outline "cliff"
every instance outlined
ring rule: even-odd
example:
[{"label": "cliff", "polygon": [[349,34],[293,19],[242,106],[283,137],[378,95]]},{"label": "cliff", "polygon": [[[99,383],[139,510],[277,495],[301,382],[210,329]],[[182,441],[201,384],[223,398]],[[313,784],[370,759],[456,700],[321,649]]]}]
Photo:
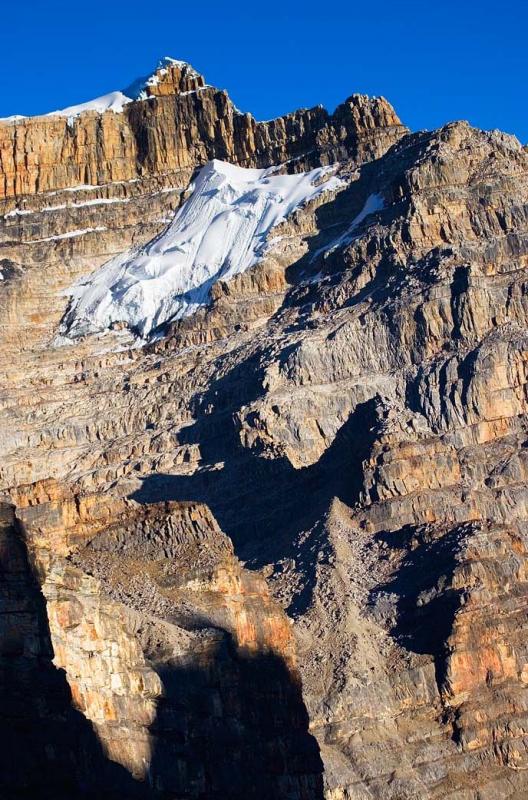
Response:
[{"label": "cliff", "polygon": [[87,110],[73,116],[57,115],[0,121],[0,199],[13,198],[19,200],[27,196],[86,185],[92,186],[170,176],[172,185],[186,186],[189,171],[215,157],[248,167],[294,162],[291,168],[300,170],[309,165],[327,164],[344,157],[354,158],[359,162],[378,155],[406,131],[392,108],[383,98],[372,99],[355,94],[330,114],[321,107],[302,110],[268,122],[257,122],[251,115],[238,112],[225,92],[204,84],[204,79],[187,66],[171,65],[157,70],[138,100],[125,104],[120,112]]},{"label": "cliff", "polygon": [[[44,172],[22,154],[29,151],[20,133],[20,168],[4,167],[5,211],[0,221],[2,337],[2,562],[7,620],[1,645],[4,673],[13,702],[3,719],[18,732],[9,759],[21,749],[21,735],[34,731],[29,760],[4,791],[38,785],[42,774],[65,776],[55,795],[126,797],[273,797],[339,800],[473,800],[526,797],[528,726],[526,427],[528,154],[515,138],[455,122],[433,132],[407,133],[385,101],[354,97],[330,115],[318,108],[263,124],[235,111],[225,95],[176,65],[154,82],[152,99],[131,99],[120,112],[84,112],[74,119],[42,118],[2,124],[2,136],[32,130],[48,150]],[[283,218],[248,269],[213,282],[206,302],[184,319],[172,319],[147,342],[121,323],[90,336],[65,336],[71,292],[115,256],[151,257],[189,195],[195,168],[213,156],[239,165],[297,171],[331,163],[334,183]],[[97,146],[80,147],[84,130],[118,130],[115,161],[104,133],[94,133]],[[69,163],[48,155],[65,144],[81,148]],[[221,207],[226,227],[241,209]],[[65,731],[76,731],[80,752]]]},{"label": "cliff", "polygon": [[[100,796],[232,796],[268,797],[270,792],[300,797],[318,797],[322,789],[322,766],[315,741],[310,734],[295,663],[292,629],[283,611],[271,600],[264,580],[240,566],[230,543],[204,505],[171,503],[142,507],[133,502],[86,496],[78,499],[51,481],[19,490],[17,510],[5,508],[2,547],[2,576],[9,591],[4,616],[6,636],[2,654],[5,693],[12,698],[1,714],[4,732],[10,743],[1,780],[3,797],[32,796],[46,781],[45,797]],[[231,762],[233,751],[242,760],[243,768]],[[18,764],[16,771],[9,768],[10,757]]]}]

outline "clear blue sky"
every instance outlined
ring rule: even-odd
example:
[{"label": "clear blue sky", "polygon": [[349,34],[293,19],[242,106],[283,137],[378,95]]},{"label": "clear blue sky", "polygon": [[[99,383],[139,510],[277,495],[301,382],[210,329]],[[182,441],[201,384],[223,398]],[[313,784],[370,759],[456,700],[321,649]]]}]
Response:
[{"label": "clear blue sky", "polygon": [[258,0],[251,2],[154,0],[6,0],[2,3],[0,45],[0,116],[41,113],[74,104],[128,85],[135,77],[149,72],[160,56],[169,55],[191,62],[211,84],[227,89],[239,109],[252,111],[258,119],[267,119],[300,107],[322,103],[331,110],[354,91],[389,98],[404,122],[413,129],[432,128],[455,119],[467,119],[479,128],[502,128],[528,143],[528,10],[525,0],[495,2],[470,0],[381,0],[301,2]]}]

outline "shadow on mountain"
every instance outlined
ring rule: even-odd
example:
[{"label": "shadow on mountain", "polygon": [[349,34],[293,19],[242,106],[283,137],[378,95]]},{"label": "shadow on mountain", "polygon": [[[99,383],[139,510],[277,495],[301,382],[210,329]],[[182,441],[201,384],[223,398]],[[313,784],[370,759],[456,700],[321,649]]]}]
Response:
[{"label": "shadow on mountain", "polygon": [[[351,506],[357,501],[361,488],[362,462],[370,448],[377,422],[375,397],[358,406],[316,464],[295,470],[287,458],[268,458],[246,449],[240,443],[234,418],[238,406],[251,401],[259,384],[258,368],[246,362],[214,383],[201,398],[196,414],[196,422],[179,433],[179,442],[199,442],[204,464],[221,465],[214,469],[203,469],[191,475],[154,474],[144,479],[140,488],[130,496],[142,503],[192,500],[206,503],[223,529],[233,541],[237,555],[253,569],[294,557],[304,572],[305,588],[289,612],[294,614],[301,613],[309,604],[315,577],[315,565],[324,543],[321,522],[334,496]],[[313,539],[309,546],[298,550],[297,535],[309,531]]]},{"label": "shadow on mountain", "polygon": [[[394,245],[394,223],[404,242],[409,237],[407,217],[411,201],[406,171],[412,169],[431,134],[423,132],[404,137],[394,144],[380,157],[362,164],[355,170],[357,177],[344,189],[315,209],[316,232],[306,239],[307,253],[286,269],[286,278],[290,288],[274,318],[280,317],[284,311],[293,307],[297,308],[297,318],[284,329],[288,331],[306,329],[318,324],[316,310],[323,308],[350,308],[367,300],[374,305],[397,296],[408,288],[409,264],[403,260]],[[437,266],[450,250],[447,246],[431,250],[420,264],[420,280],[432,283],[438,280]],[[369,230],[362,256],[354,258],[347,257],[346,249],[356,237],[360,239],[368,228]],[[371,195],[380,195],[383,199],[383,207],[360,217]],[[342,289],[337,292],[332,290],[340,284]],[[372,257],[372,264],[366,263]]]},{"label": "shadow on mountain", "polygon": [[299,798],[318,800],[323,798],[323,767],[317,743],[308,730],[308,715],[302,699],[300,684],[281,659],[272,654],[241,654],[233,645],[229,636],[218,634],[212,652],[193,654],[193,663],[182,668],[165,664],[155,666],[164,686],[164,695],[158,706],[156,720],[151,729],[155,742],[150,771],[152,798],[205,798],[212,800],[261,800]]},{"label": "shadow on mountain", "polygon": [[0,738],[0,797],[5,800],[72,800],[76,798],[114,800],[140,797],[140,788],[125,769],[107,759],[91,724],[72,704],[71,692],[64,671],[55,667],[44,597],[30,567],[24,543],[9,506],[0,506]]},{"label": "shadow on mountain", "polygon": [[397,615],[391,632],[400,644],[411,652],[431,655],[434,659],[438,686],[443,684],[447,641],[452,631],[455,614],[461,603],[461,590],[452,588],[453,573],[458,563],[457,558],[460,542],[467,530],[463,527],[441,532],[432,528],[407,525],[398,531],[380,533],[377,537],[391,548],[405,552],[405,557],[394,577],[387,583],[377,588],[370,600],[375,603],[380,594],[394,594],[397,598]]},{"label": "shadow on mountain", "polygon": [[1,589],[0,670],[1,689],[0,712],[0,797],[4,800],[169,800],[235,800],[303,797],[307,800],[323,800],[322,764],[317,743],[308,730],[308,718],[298,679],[277,656],[269,653],[250,655],[237,651],[226,632],[209,630],[188,664],[154,664],[164,688],[151,729],[153,750],[146,780],[135,780],[125,768],[107,758],[90,722],[74,706],[64,671],[55,667],[44,597],[30,567],[23,539],[9,507],[0,507],[0,581]]}]

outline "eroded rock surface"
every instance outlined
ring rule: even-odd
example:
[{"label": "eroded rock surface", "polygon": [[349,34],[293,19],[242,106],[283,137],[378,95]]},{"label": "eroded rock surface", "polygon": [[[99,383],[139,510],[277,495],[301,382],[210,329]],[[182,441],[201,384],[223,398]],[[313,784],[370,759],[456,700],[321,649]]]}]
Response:
[{"label": "eroded rock surface", "polygon": [[[48,720],[79,713],[95,743],[85,750],[121,771],[104,778],[108,791],[145,791],[167,797],[323,797],[333,800],[473,800],[526,797],[528,728],[526,415],[528,152],[512,137],[455,123],[433,132],[407,134],[385,101],[354,97],[330,115],[319,108],[263,124],[236,113],[225,94],[206,86],[182,90],[175,75],[172,89],[126,107],[123,114],[83,115],[74,121],[39,119],[3,126],[4,217],[0,220],[3,330],[1,475],[10,553],[29,552],[15,595],[41,609],[48,631],[23,664],[31,671],[39,657],[67,691],[39,712]],[[279,229],[280,239],[259,265],[213,288],[210,307],[168,327],[163,338],[140,348],[126,328],[64,344],[56,335],[69,301],[64,290],[126,247],[153,239],[182,200],[194,168],[213,156],[246,166],[284,163],[292,170],[338,161],[344,189],[296,211]],[[27,155],[42,146],[69,155],[61,160],[46,153],[47,174]],[[6,587],[13,581],[15,554],[5,564]],[[10,163],[15,132],[22,156]],[[3,661],[21,657],[8,643]],[[59,742],[59,758],[76,764]],[[97,185],[71,191],[78,182]]]},{"label": "eroded rock surface", "polygon": [[291,161],[293,170],[307,169],[307,165],[327,164],[351,156],[359,162],[378,156],[406,130],[385,99],[353,95],[330,115],[322,106],[301,110],[268,122],[256,122],[252,115],[237,111],[226,92],[204,84],[203,77],[183,66],[162,70],[155,85],[146,87],[147,98],[125,105],[121,113],[88,111],[74,117],[48,116],[0,121],[0,200],[75,188],[84,185],[101,185],[170,176],[170,186],[187,186],[188,170],[215,158],[250,167],[263,167]]}]

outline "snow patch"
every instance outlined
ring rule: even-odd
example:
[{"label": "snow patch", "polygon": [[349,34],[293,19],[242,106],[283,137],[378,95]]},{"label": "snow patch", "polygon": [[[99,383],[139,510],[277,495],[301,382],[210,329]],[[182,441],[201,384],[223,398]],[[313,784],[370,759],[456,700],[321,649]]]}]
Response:
[{"label": "snow patch", "polygon": [[84,235],[88,233],[105,231],[107,228],[103,226],[91,227],[93,228],[80,229],[53,236],[29,241],[24,244],[31,244],[40,243],[73,238]]},{"label": "snow patch", "polygon": [[78,116],[83,113],[91,111],[101,114],[107,111],[112,111],[118,113],[122,112],[125,105],[131,102],[131,98],[127,97],[122,91],[114,91],[84,103],[71,106],[64,109],[54,111],[44,115],[45,117],[54,116],[68,117],[70,120]]},{"label": "snow patch", "polygon": [[32,211],[34,210],[29,210],[16,208],[3,215],[3,219],[9,219],[18,216],[28,215],[36,212]]},{"label": "snow patch", "polygon": [[46,206],[41,209],[14,209],[3,216],[4,220],[17,216],[45,213],[49,213],[72,208],[78,208],[118,203],[122,204],[130,202],[130,198],[98,198],[81,202],[77,202],[52,206]]},{"label": "snow patch", "polygon": [[69,204],[65,204],[53,206],[47,206],[42,209],[43,212],[52,212],[69,208],[77,208],[120,203],[122,204],[130,202],[130,198],[96,198],[94,199],[80,202],[76,202]]},{"label": "snow patch", "polygon": [[123,181],[112,181],[107,183],[97,184],[81,184],[73,187],[69,187],[56,191],[44,193],[47,197],[58,194],[64,191],[66,192],[89,191],[97,190],[105,187],[136,183],[140,181],[139,177]]},{"label": "snow patch", "polygon": [[147,245],[127,251],[112,259],[90,276],[74,285],[68,292],[72,298],[70,309],[64,319],[61,332],[73,337],[104,330],[118,322],[124,322],[141,337],[147,337],[157,328],[172,320],[187,316],[209,302],[211,287],[220,279],[228,279],[246,270],[263,257],[270,231],[289,216],[294,210],[324,193],[341,188],[345,184],[335,176],[335,167],[318,168],[307,173],[290,175],[278,174],[277,167],[266,169],[248,169],[215,160],[203,167],[190,188],[192,193],[167,228]]}]

